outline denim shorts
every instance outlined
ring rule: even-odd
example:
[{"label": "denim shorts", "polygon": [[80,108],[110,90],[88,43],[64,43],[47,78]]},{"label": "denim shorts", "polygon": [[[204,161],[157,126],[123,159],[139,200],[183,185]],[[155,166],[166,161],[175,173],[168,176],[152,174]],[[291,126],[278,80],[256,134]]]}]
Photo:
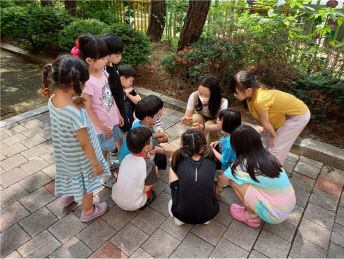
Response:
[{"label": "denim shorts", "polygon": [[115,142],[116,142],[122,138],[123,134],[118,125],[115,125],[112,130],[113,137],[107,138],[102,134],[99,134],[97,135],[100,146],[102,151],[111,151],[115,149]]}]

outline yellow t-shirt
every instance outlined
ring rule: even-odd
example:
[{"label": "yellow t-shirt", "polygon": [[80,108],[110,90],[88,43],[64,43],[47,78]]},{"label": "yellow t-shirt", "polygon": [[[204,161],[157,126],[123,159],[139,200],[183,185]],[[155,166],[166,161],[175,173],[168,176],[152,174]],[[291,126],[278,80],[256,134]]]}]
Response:
[{"label": "yellow t-shirt", "polygon": [[294,96],[288,93],[277,90],[271,90],[263,88],[258,88],[255,93],[251,100],[247,100],[248,107],[250,112],[254,118],[260,120],[259,115],[262,111],[268,111],[269,120],[274,129],[277,129],[283,125],[286,119],[286,115],[296,116],[305,114],[308,110],[308,107],[300,100]]}]

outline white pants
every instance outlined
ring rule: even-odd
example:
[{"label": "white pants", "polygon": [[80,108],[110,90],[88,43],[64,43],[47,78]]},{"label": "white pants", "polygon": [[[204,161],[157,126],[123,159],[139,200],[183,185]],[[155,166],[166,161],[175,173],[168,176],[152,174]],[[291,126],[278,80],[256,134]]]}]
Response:
[{"label": "white pants", "polygon": [[262,137],[262,141],[264,148],[276,157],[282,165],[283,165],[289,151],[296,139],[308,123],[310,119],[310,111],[308,110],[305,114],[296,116],[288,116],[285,122],[281,127],[277,129],[276,133],[277,135],[277,139],[274,147],[268,147],[268,140],[271,136],[269,132],[265,137]]}]

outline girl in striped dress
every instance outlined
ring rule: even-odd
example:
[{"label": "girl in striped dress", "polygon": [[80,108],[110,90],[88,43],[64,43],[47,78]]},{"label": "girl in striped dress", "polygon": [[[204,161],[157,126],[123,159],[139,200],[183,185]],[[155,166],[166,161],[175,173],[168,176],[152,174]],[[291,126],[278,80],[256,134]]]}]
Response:
[{"label": "girl in striped dress", "polygon": [[258,132],[250,126],[246,125],[242,125],[233,132],[231,138],[231,143],[232,147],[236,153],[237,158],[233,163],[217,181],[216,192],[217,196],[220,194],[223,184],[229,180],[234,192],[243,206],[236,204],[232,204],[230,208],[231,215],[236,219],[243,222],[252,227],[260,227],[261,223],[261,219],[271,224],[277,224],[283,222],[293,210],[296,202],[294,190],[286,173],[279,162],[274,156],[264,149]]},{"label": "girl in striped dress", "polygon": [[[51,65],[44,66],[43,80],[43,88],[39,92],[46,98],[50,97],[48,104],[50,116],[56,168],[55,187],[55,194],[62,197],[59,204],[64,207],[70,205],[73,201],[78,202],[82,201],[83,210],[80,217],[82,222],[87,222],[97,217],[102,215],[106,212],[107,206],[105,202],[93,205],[93,192],[102,187],[101,180],[101,175],[104,174],[110,175],[110,171],[104,158],[93,126],[86,112],[83,108],[83,98],[77,97],[81,94],[84,83],[89,79],[89,74],[87,66],[85,62],[77,58],[70,55],[62,55]],[[48,73],[51,71],[54,82],[55,94],[51,96],[51,92],[49,86]]]}]

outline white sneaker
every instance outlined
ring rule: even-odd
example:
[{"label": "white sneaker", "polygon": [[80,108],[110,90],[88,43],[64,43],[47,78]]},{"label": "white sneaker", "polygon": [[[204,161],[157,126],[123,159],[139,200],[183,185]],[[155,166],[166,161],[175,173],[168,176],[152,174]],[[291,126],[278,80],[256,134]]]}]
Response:
[{"label": "white sneaker", "polygon": [[185,224],[185,223],[174,217],[171,210],[172,204],[172,199],[171,199],[168,204],[168,209],[169,215],[173,218],[174,218],[175,225],[179,225],[178,226]]},{"label": "white sneaker", "polygon": [[102,179],[102,184],[103,186],[108,188],[112,188],[116,181],[114,176],[110,175],[111,176],[107,175],[104,175]]}]

